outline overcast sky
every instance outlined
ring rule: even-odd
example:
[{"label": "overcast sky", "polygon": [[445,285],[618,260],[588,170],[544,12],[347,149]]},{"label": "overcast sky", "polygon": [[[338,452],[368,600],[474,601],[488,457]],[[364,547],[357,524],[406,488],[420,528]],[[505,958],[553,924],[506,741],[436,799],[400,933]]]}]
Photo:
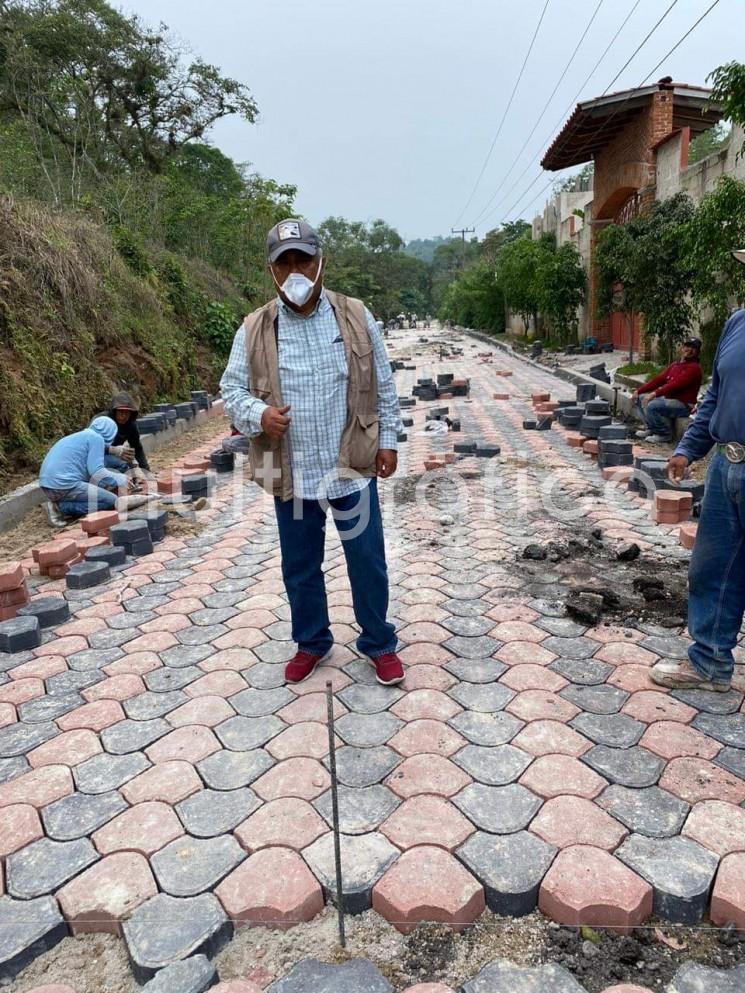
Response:
[{"label": "overcast sky", "polygon": [[[259,106],[260,120],[253,126],[234,118],[222,122],[213,131],[210,140],[238,162],[249,162],[261,174],[298,185],[297,207],[314,224],[333,213],[361,221],[382,216],[408,239],[448,233],[452,225],[472,225],[496,190],[500,191],[476,228],[479,235],[508,217],[531,216],[545,202],[544,177],[522,196],[540,171],[537,162],[586,77],[636,0],[604,0],[586,38],[523,155],[505,183],[505,174],[534,126],[597,5],[598,0],[550,0],[530,60],[480,184],[468,208],[462,213],[496,132],[546,0],[251,0],[113,0],[123,10],[140,14],[151,26],[164,21],[195,53],[249,86]],[[716,65],[743,57],[745,0],[723,0],[651,77],[651,83],[665,75],[700,85]],[[614,84],[615,90],[638,85],[714,0],[677,0],[670,14]],[[643,0],[580,95],[583,100],[600,95],[673,0]],[[511,194],[506,192],[530,164]]]}]

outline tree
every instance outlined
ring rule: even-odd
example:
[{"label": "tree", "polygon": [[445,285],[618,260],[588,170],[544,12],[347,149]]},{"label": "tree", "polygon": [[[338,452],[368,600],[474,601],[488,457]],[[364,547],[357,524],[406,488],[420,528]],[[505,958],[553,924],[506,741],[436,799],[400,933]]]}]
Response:
[{"label": "tree", "polygon": [[541,304],[541,294],[537,276],[543,250],[538,241],[533,241],[527,233],[525,235],[507,244],[498,256],[496,270],[496,281],[502,292],[507,305],[510,309],[520,315],[527,331],[532,316],[536,330],[538,326],[538,316]]},{"label": "tree", "polygon": [[578,309],[586,300],[586,275],[579,252],[573,243],[568,242],[557,249],[545,244],[537,275],[541,314],[546,318],[552,330],[563,344],[576,340],[579,321]]},{"label": "tree", "polygon": [[451,320],[460,325],[496,332],[505,331],[505,315],[504,296],[497,283],[493,266],[486,260],[482,259],[469,267],[454,281],[447,288],[439,312],[440,317],[444,320]]},{"label": "tree", "polygon": [[[745,128],[745,64],[733,61],[716,68],[706,79],[712,82],[711,102],[721,107],[725,118]],[[740,150],[740,154],[745,153],[745,141]]]}]

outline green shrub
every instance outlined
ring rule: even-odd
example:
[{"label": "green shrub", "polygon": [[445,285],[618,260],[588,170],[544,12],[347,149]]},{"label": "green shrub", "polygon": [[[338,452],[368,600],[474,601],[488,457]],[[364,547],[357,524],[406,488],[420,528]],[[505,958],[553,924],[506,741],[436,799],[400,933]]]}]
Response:
[{"label": "green shrub", "polygon": [[154,270],[140,237],[129,229],[118,225],[114,230],[114,242],[118,252],[133,272],[142,277],[148,277]]}]

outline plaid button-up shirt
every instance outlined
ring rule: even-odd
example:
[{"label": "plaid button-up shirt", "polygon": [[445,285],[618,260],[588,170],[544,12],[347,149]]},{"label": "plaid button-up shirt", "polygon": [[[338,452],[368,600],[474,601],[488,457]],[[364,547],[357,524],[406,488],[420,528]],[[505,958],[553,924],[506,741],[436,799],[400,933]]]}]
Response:
[{"label": "plaid button-up shirt", "polygon": [[[347,420],[347,392],[348,370],[344,345],[334,311],[326,295],[322,293],[315,310],[307,317],[297,314],[278,299],[278,350],[280,383],[283,401],[291,407],[288,415],[291,420],[287,435],[295,496],[303,499],[338,498],[359,490],[368,484],[367,477],[340,481],[336,470],[342,434]],[[233,424],[245,435],[252,436],[261,433],[261,416],[268,405],[251,394],[244,327],[240,326],[236,334],[228,363],[220,384],[226,410]],[[396,450],[401,425],[398,399],[383,339],[371,314],[366,310],[368,330],[373,348],[378,388],[379,448]]]}]

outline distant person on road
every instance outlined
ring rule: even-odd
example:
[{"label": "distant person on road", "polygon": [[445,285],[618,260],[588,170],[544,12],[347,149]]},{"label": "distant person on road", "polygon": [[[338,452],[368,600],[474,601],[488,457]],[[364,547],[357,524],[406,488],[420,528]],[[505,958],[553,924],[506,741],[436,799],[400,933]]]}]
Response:
[{"label": "distant person on road", "polygon": [[287,683],[306,680],[329,655],[333,645],[323,572],[326,518],[329,506],[342,542],[350,580],[355,617],[361,630],[356,648],[373,663],[378,681],[388,686],[404,679],[394,626],[387,619],[389,588],[376,477],[389,478],[397,469],[397,434],[401,427],[398,402],[387,353],[375,321],[362,302],[323,288],[325,263],[317,233],[303,220],[289,219],[274,226],[266,237],[268,266],[278,297],[248,316],[238,332],[220,385],[226,409],[235,427],[249,438],[252,477],[273,497],[281,547],[283,577],[291,609],[292,637],[299,648],[284,670]]},{"label": "distant person on road", "polygon": [[117,424],[117,433],[112,444],[107,451],[110,455],[132,465],[134,459],[141,470],[149,471],[149,464],[142,443],[137,423],[139,412],[138,406],[129,393],[121,392],[113,396],[108,415]]},{"label": "distant person on road", "polygon": [[[689,416],[697,400],[702,381],[702,373],[700,361],[701,340],[692,337],[681,346],[681,360],[672,363],[664,371],[641,386],[632,395],[632,402],[636,403],[648,429],[636,432],[636,437],[654,443],[670,443],[673,438],[673,423],[675,419]],[[641,397],[647,397],[646,404]]]},{"label": "distant person on road", "polygon": [[[734,668],[733,650],[737,642],[745,611],[745,309],[732,314],[724,327],[715,358],[711,383],[694,419],[676,449],[668,465],[668,476],[675,482],[683,479],[690,464],[703,458],[717,446],[707,472],[705,494],[689,569],[688,631],[693,641],[685,661],[663,660],[651,669],[651,678],[655,683],[669,688],[711,690],[724,693],[730,689]],[[733,255],[745,264],[745,249]]]},{"label": "distant person on road", "polygon": [[92,421],[88,428],[64,437],[55,443],[47,454],[40,468],[39,477],[40,486],[59,514],[80,518],[92,512],[115,508],[117,501],[117,490],[125,494],[133,489],[133,485],[126,475],[107,467],[105,463],[107,446],[113,443],[117,433],[117,425],[110,417],[99,416]]}]

